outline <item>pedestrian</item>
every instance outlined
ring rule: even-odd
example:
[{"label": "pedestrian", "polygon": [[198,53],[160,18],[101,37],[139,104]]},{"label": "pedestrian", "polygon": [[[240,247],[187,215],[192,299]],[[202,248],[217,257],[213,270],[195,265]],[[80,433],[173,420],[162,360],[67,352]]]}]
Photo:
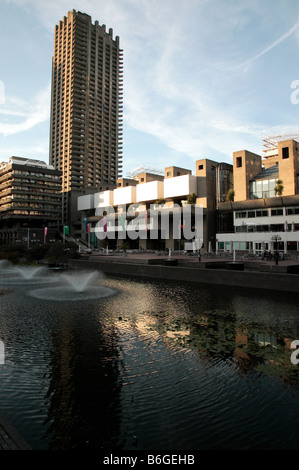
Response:
[{"label": "pedestrian", "polygon": [[201,254],[199,250],[198,255],[198,260],[200,263],[201,259]]},{"label": "pedestrian", "polygon": [[278,251],[276,251],[274,255],[275,263],[277,265],[278,265],[279,255]]}]

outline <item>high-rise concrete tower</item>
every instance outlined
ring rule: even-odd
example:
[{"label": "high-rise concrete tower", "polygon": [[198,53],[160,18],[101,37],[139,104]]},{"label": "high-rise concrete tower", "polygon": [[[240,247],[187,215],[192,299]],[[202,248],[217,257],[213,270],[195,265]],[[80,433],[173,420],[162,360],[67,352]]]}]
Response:
[{"label": "high-rise concrete tower", "polygon": [[50,164],[62,171],[62,189],[63,193],[88,187],[106,189],[115,184],[121,173],[122,145],[122,95],[123,53],[119,46],[119,37],[113,38],[113,31],[106,32],[105,25],[100,26],[97,20],[93,25],[90,15],[71,10],[55,28],[54,51],[52,70],[51,119],[50,124]]}]

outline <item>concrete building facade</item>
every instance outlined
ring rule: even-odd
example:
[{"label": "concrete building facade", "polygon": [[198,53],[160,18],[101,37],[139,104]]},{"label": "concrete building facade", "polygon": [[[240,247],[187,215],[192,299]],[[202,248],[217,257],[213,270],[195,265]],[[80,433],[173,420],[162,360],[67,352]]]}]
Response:
[{"label": "concrete building facade", "polygon": [[46,240],[54,240],[57,233],[60,229],[61,219],[61,172],[41,161],[18,157],[15,156],[0,165],[0,242],[5,244],[16,243],[26,243],[30,246],[34,243],[42,243]]},{"label": "concrete building facade", "polygon": [[[196,175],[192,175],[192,170],[175,167],[166,167],[164,176],[142,172],[133,179],[121,179],[117,188],[112,191],[104,191],[96,194],[83,197],[78,199],[78,210],[82,212],[82,216],[90,226],[89,235],[103,218],[103,214],[97,214],[97,209],[105,209],[109,215],[109,207],[113,206],[115,211],[111,217],[107,216],[107,238],[110,231],[115,233],[115,243],[110,239],[110,246],[122,246],[124,239],[128,242],[132,248],[161,250],[165,249],[182,250],[187,240],[183,238],[176,238],[173,231],[179,227],[184,229],[184,206],[191,203],[193,207],[192,218],[194,215],[195,205],[202,207],[202,236],[203,250],[211,249],[215,242],[216,212],[217,200],[221,197],[217,193],[217,188],[222,187],[217,178],[223,173],[219,169],[219,165],[224,165],[221,169],[232,172],[232,166],[205,159],[196,162]],[[146,230],[151,228],[151,211],[159,211],[161,217],[169,215],[170,229],[170,236],[164,237],[159,224],[159,235],[157,240],[153,240],[150,236],[137,239],[133,242],[129,237],[118,236],[123,229],[119,221],[119,213],[126,212],[126,217],[133,218],[137,215],[142,228]],[[91,238],[93,246],[100,245],[94,234]],[[92,208],[96,208],[94,217],[88,217],[88,211]],[[86,237],[86,224],[82,225],[82,238]]]},{"label": "concrete building facade", "polygon": [[249,252],[259,255],[266,251],[273,252],[277,250],[285,254],[299,252],[299,142],[294,139],[280,139],[270,151],[266,150],[264,158],[256,154],[244,150],[233,153],[234,201],[221,203],[218,207],[220,218],[231,217],[231,225],[227,224],[227,230],[217,230],[217,250]]},{"label": "concrete building facade", "polygon": [[50,135],[50,164],[62,172],[63,212],[64,223],[68,223],[69,209],[68,193],[73,190],[78,191],[88,187],[96,188],[100,187],[111,188],[121,174],[122,162],[122,107],[123,53],[120,48],[118,35],[114,40],[112,28],[107,33],[105,25],[100,26],[97,20],[93,25],[90,15],[71,10],[55,28],[54,41],[54,52],[52,64],[52,81]]}]

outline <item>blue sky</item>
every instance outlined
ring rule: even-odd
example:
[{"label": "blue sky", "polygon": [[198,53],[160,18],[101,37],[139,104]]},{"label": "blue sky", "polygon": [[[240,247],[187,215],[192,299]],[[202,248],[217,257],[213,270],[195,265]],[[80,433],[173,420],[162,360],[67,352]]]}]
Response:
[{"label": "blue sky", "polygon": [[163,170],[165,166],[176,165],[195,171],[195,160],[202,158],[231,162],[233,151],[245,149],[262,154],[262,136],[299,131],[299,105],[291,102],[292,82],[299,79],[299,0],[157,0],[51,0],[0,0],[0,161],[7,161],[12,154],[48,161],[51,67],[53,48],[54,26],[73,8],[88,14],[119,36],[124,53],[124,175],[140,166]]}]

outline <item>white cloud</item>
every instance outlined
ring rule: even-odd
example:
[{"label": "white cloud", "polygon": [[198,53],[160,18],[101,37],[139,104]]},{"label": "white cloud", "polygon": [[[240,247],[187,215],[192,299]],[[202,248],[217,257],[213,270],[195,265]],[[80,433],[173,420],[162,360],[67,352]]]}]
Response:
[{"label": "white cloud", "polygon": [[[49,2],[45,4],[44,0],[13,0],[31,10],[40,23],[45,26],[52,41],[55,24],[73,8],[90,14],[92,18],[113,28],[115,35],[120,35],[120,43],[124,51],[124,120],[130,128],[155,137],[168,148],[195,158],[200,158],[209,151],[208,157],[213,157],[213,152],[230,155],[237,148],[248,147],[254,151],[261,142],[260,136],[268,127],[269,133],[273,125],[271,121],[271,109],[262,114],[260,108],[266,110],[259,72],[252,67],[250,74],[244,74],[244,69],[262,57],[267,60],[267,53],[275,48],[293,34],[297,36],[299,23],[294,25],[258,53],[254,52],[272,36],[280,21],[279,12],[283,13],[283,24],[287,26],[294,17],[282,1],[275,2],[273,14],[269,10],[270,1],[262,4],[257,0],[238,2],[227,0],[226,4],[216,0],[114,0],[88,0],[83,3],[79,0],[66,0]],[[30,107],[19,106],[24,119],[16,124],[3,122],[7,127],[0,127],[0,132],[18,132],[23,129],[29,129],[45,119],[44,108],[38,107],[40,100]],[[17,112],[17,107],[10,107],[6,112]],[[244,56],[253,58],[244,61]]]},{"label": "white cloud", "polygon": [[243,64],[240,66],[246,68],[254,62],[270,51],[277,46],[287,39],[289,37],[295,33],[297,38],[298,37],[299,29],[299,21],[297,21],[289,30],[278,38],[256,55],[247,61]]},{"label": "white cloud", "polygon": [[50,84],[46,88],[38,92],[34,98],[28,103],[18,98],[14,97],[6,96],[5,106],[0,106],[0,132],[4,137],[20,133],[21,132],[27,131],[48,120],[50,111]]}]

